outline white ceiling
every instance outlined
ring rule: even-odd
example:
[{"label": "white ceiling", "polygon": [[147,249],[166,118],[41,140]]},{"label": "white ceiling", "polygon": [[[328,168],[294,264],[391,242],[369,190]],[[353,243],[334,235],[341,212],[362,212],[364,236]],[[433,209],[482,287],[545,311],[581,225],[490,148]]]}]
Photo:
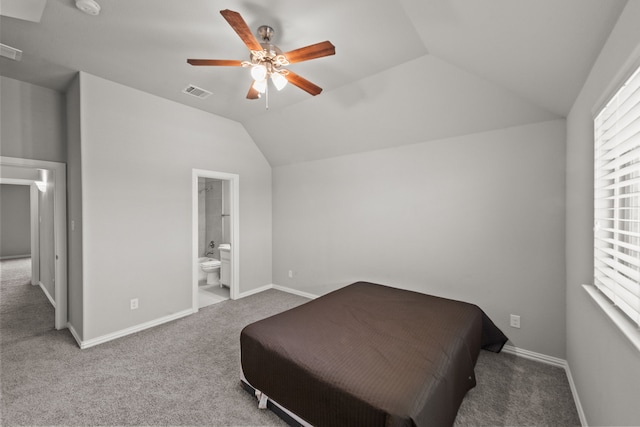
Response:
[{"label": "white ceiling", "polygon": [[[320,2],[286,0],[225,2],[210,0],[97,0],[101,7],[100,16],[88,16],[74,7],[74,0],[48,0],[39,23],[6,16],[0,16],[0,42],[24,50],[21,63],[0,57],[0,75],[63,91],[75,72],[79,70],[241,122],[272,165],[276,166],[565,117],[627,0],[384,0],[373,3],[365,0],[327,0]],[[186,64],[186,58],[247,59],[248,50],[218,11],[228,8],[239,11],[252,29],[266,23],[276,30],[274,41],[284,52],[329,39],[336,47],[336,55],[288,66],[292,70],[322,87],[325,91],[314,98],[291,84],[281,92],[270,91],[268,111],[264,99],[251,101],[244,98],[251,82],[247,69],[232,67],[194,67]],[[214,93],[204,101],[181,93],[191,83]],[[0,0],[0,13],[8,6],[25,0]]]}]

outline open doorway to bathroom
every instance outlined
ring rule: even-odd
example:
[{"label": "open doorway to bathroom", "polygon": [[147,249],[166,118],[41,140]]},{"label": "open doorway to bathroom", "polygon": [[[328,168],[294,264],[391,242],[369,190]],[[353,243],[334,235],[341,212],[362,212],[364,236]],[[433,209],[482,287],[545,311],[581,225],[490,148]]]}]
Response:
[{"label": "open doorway to bathroom", "polygon": [[238,292],[238,196],[238,175],[193,169],[193,311],[229,299],[235,299]]}]

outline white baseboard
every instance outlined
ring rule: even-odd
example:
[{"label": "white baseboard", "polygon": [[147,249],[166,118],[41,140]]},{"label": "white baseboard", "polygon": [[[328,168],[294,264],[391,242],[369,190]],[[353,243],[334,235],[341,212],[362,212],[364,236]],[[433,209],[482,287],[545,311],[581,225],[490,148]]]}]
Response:
[{"label": "white baseboard", "polygon": [[278,285],[273,284],[275,285],[272,285],[273,289],[274,289],[289,293],[303,297],[311,299],[315,299],[319,297],[316,295],[301,291],[291,288],[285,287]]},{"label": "white baseboard", "polygon": [[588,425],[585,413],[580,401],[575,383],[574,382],[568,362],[565,369],[571,390],[580,420],[582,426],[587,427]]},{"label": "white baseboard", "polygon": [[243,298],[262,292],[273,288],[273,284],[269,284],[264,286],[251,290],[241,293],[237,296],[237,299]]},{"label": "white baseboard", "polygon": [[41,288],[45,295],[48,299],[51,304],[52,304],[55,310],[56,307],[56,303],[52,296],[51,296],[46,288],[42,282],[38,282],[39,287]]},{"label": "white baseboard", "polygon": [[504,352],[516,355],[521,357],[540,362],[563,368],[566,368],[567,364],[566,360],[534,352],[516,347],[514,346],[506,345],[502,348]]},{"label": "white baseboard", "polygon": [[[183,311],[135,326],[118,331],[88,340],[82,340],[71,325],[67,325],[71,333],[77,342],[81,349],[85,349],[119,338],[171,321],[193,314],[193,309],[188,309]],[[276,289],[312,299],[316,298],[317,296],[289,288],[269,284],[258,288],[244,292],[238,295],[238,299],[246,297],[271,289]],[[41,284],[46,295],[50,298],[46,290]]]},{"label": "white baseboard", "polygon": [[318,295],[316,295],[301,291],[295,289],[273,284],[269,284],[264,286],[248,291],[241,293],[238,297],[238,299],[250,296],[270,289],[274,289],[307,298],[314,299],[318,297]]},{"label": "white baseboard", "polygon": [[147,329],[193,314],[193,310],[191,308],[174,314],[166,316],[147,322],[128,328],[85,341],[79,339],[70,326],[70,330],[78,342],[81,349],[84,349],[135,333]]},{"label": "white baseboard", "polygon": [[82,341],[79,335],[72,325],[69,323],[67,323],[67,327],[75,340],[80,348],[82,348]]},{"label": "white baseboard", "polygon": [[576,407],[582,427],[586,427],[588,426],[583,408],[581,404],[573,378],[567,361],[566,360],[534,352],[509,345],[505,345],[502,350],[506,353],[513,354],[517,356],[544,363],[563,368],[565,370]]}]

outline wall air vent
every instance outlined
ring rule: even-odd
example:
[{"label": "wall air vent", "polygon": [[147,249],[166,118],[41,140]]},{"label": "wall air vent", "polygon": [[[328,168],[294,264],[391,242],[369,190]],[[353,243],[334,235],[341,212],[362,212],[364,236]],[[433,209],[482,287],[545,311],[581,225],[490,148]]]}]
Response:
[{"label": "wall air vent", "polygon": [[193,85],[188,85],[182,92],[196,97],[201,99],[205,99],[213,93]]},{"label": "wall air vent", "polygon": [[13,60],[18,61],[20,61],[22,56],[22,51],[20,50],[7,45],[3,44],[0,43],[0,56]]}]

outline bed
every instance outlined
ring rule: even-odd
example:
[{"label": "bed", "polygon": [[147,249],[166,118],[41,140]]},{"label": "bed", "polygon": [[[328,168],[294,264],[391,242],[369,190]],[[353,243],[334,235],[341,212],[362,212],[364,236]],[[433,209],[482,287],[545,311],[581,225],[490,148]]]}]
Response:
[{"label": "bed", "polygon": [[467,391],[476,385],[474,367],[481,348],[499,353],[507,338],[476,305],[365,282],[357,282],[284,312],[246,326],[240,336],[243,384],[248,391],[257,390],[269,398],[271,408],[280,407],[294,418],[284,419],[291,424],[308,424],[318,426],[443,426],[453,424],[459,407]]}]

